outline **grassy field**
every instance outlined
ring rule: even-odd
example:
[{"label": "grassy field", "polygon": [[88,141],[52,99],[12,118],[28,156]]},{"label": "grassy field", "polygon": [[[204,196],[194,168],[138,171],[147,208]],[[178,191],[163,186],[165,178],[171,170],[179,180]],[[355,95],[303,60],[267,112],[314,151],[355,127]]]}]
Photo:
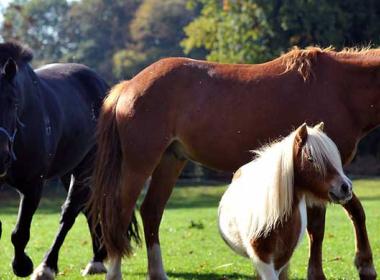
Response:
[{"label": "grassy field", "polygon": [[[253,271],[249,261],[233,254],[221,239],[217,230],[216,219],[216,211],[219,200],[226,186],[216,187],[180,187],[176,188],[165,213],[161,228],[162,246],[166,270],[170,279],[252,279]],[[331,205],[328,209],[326,233],[324,247],[324,269],[328,279],[359,279],[353,264],[354,252],[354,237],[351,223],[340,206]],[[61,251],[59,264],[60,270],[59,279],[82,279],[80,272],[91,258],[91,251],[89,234],[82,214],[69,234]],[[64,198],[48,197],[43,200],[40,208],[34,218],[31,233],[31,238],[27,250],[36,267],[51,243],[58,227],[60,206]],[[355,192],[359,195],[366,210],[367,218],[367,224],[377,269],[380,270],[380,206],[380,181],[372,180],[359,180],[354,183]],[[10,241],[10,234],[15,223],[17,211],[17,201],[1,199],[0,218],[3,223],[3,236],[0,242],[0,280],[17,279],[12,273],[10,265],[13,253],[13,248]],[[123,274],[125,279],[145,279],[146,265],[146,257],[145,248],[138,248],[133,258],[124,260],[123,267]],[[308,242],[306,237],[292,258],[290,279],[305,279],[307,266]],[[86,279],[104,279],[104,276],[93,276]]]}]

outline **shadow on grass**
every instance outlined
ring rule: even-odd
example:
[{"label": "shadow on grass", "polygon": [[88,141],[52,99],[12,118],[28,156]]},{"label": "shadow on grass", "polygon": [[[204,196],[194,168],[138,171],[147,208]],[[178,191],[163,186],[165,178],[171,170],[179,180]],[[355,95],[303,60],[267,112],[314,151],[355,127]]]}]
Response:
[{"label": "shadow on grass", "polygon": [[[253,279],[252,275],[240,274],[236,273],[222,274],[222,275],[214,273],[203,273],[171,272],[167,272],[169,279],[173,279],[174,278],[178,279],[199,280],[231,280],[236,279],[249,280]],[[143,279],[146,277],[146,274],[140,273],[134,273],[133,275],[137,276],[137,275]]]},{"label": "shadow on grass", "polygon": [[169,279],[172,278],[192,279],[203,280],[226,280],[239,279],[250,280],[252,279],[252,275],[238,274],[239,273],[223,274],[223,275],[212,273],[199,273],[173,272],[168,272]]},{"label": "shadow on grass", "polygon": [[[260,279],[256,277],[258,276],[244,274],[234,273],[230,273],[219,275],[221,274],[211,273],[196,273],[176,272],[167,272],[169,279],[176,278],[176,279],[197,280],[237,280],[237,279],[241,280],[245,280]],[[137,275],[143,278],[147,275],[146,274],[138,273],[132,275]],[[295,280],[305,280],[305,278],[290,278],[288,279]],[[344,280],[344,278],[335,278],[332,280]]]}]

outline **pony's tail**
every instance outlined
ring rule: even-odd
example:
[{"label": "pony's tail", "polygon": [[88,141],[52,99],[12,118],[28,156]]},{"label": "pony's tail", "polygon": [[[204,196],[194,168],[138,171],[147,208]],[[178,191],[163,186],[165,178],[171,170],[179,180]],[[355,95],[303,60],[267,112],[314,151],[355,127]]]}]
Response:
[{"label": "pony's tail", "polygon": [[110,258],[121,257],[125,255],[130,256],[133,252],[131,244],[132,238],[137,244],[141,244],[137,220],[134,211],[129,224],[124,223],[126,217],[123,216],[123,211],[121,195],[122,159],[123,161],[120,138],[116,118],[116,106],[122,87],[125,82],[113,88],[104,103],[98,124],[97,139],[98,146],[93,177],[93,191],[88,204],[89,211],[94,227],[100,223],[102,236],[100,238]]}]

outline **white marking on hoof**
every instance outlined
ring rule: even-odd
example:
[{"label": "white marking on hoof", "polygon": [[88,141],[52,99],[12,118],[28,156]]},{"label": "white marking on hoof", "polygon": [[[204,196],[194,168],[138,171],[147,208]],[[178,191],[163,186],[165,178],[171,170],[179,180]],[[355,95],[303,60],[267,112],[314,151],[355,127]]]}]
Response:
[{"label": "white marking on hoof", "polygon": [[89,275],[106,273],[108,271],[102,262],[94,262],[92,261],[88,263],[86,267],[82,272],[82,276],[86,276]]},{"label": "white marking on hoof", "polygon": [[31,277],[31,280],[54,280],[55,278],[55,272],[44,263],[41,263],[34,271]]},{"label": "white marking on hoof", "polygon": [[122,280],[121,267],[121,259],[120,258],[116,259],[110,260],[110,265],[106,276],[106,280]]},{"label": "white marking on hoof", "polygon": [[167,280],[168,278],[165,272],[163,265],[160,247],[159,244],[153,244],[153,246],[149,248],[148,249],[148,267],[149,275],[146,279],[153,280]]}]

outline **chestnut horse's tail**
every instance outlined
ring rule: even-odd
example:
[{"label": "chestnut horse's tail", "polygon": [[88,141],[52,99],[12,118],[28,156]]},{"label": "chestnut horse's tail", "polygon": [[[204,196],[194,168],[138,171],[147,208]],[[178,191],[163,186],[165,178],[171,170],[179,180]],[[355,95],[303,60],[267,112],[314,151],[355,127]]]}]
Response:
[{"label": "chestnut horse's tail", "polygon": [[107,251],[108,257],[120,257],[124,255],[130,256],[132,252],[131,240],[133,239],[137,244],[141,244],[136,216],[133,212],[129,225],[123,222],[127,218],[123,216],[121,192],[122,162],[123,159],[120,140],[116,118],[116,107],[120,93],[127,82],[125,82],[113,88],[104,103],[98,125],[97,138],[97,153],[93,178],[93,191],[89,203],[89,209],[94,225],[100,223],[102,231],[102,241]]}]

